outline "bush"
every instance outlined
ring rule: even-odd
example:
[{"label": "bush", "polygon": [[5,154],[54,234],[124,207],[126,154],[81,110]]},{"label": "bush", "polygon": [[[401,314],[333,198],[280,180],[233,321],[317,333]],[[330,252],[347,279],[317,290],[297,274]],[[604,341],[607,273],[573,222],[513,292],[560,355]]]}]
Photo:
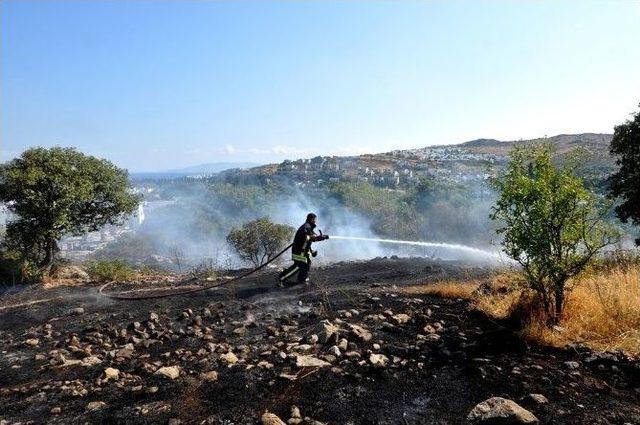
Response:
[{"label": "bush", "polygon": [[92,263],[87,267],[87,271],[91,278],[99,282],[124,281],[131,280],[136,274],[135,270],[122,261],[117,259],[113,260],[99,260]]},{"label": "bush", "polygon": [[551,324],[557,323],[561,318],[570,279],[580,274],[601,249],[616,242],[619,237],[618,233],[604,222],[606,211],[598,208],[594,196],[585,188],[583,182],[574,173],[577,162],[567,160],[563,168],[556,167],[552,161],[553,148],[546,143],[537,146],[516,148],[511,155],[511,159],[502,175],[493,179],[492,183],[499,194],[492,211],[491,218],[500,222],[501,227],[496,231],[505,237],[502,243],[505,253],[521,265],[528,285],[540,298]]},{"label": "bush", "polygon": [[35,263],[23,258],[20,254],[14,251],[2,250],[0,253],[0,285],[11,285],[35,282],[41,280],[41,274]]},{"label": "bush", "polygon": [[274,257],[278,252],[284,248],[292,236],[294,229],[290,226],[274,223],[268,218],[264,217],[246,223],[240,228],[233,228],[227,237],[227,241],[236,251],[241,258],[246,261],[250,261],[255,266],[259,266]]}]

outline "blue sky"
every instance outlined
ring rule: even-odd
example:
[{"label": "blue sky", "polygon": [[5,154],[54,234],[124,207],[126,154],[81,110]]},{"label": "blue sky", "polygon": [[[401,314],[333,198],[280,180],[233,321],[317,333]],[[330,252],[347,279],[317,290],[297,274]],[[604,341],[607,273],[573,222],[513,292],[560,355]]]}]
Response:
[{"label": "blue sky", "polygon": [[577,132],[612,132],[613,126],[629,117],[640,102],[640,2],[625,1],[584,1],[308,2],[231,2],[181,1],[33,2],[1,1],[1,132],[0,161],[8,160],[30,146],[74,146],[87,153],[105,157],[133,171],[161,170],[208,162],[249,161],[258,163],[318,155],[363,153],[457,142],[478,138],[516,139]]}]

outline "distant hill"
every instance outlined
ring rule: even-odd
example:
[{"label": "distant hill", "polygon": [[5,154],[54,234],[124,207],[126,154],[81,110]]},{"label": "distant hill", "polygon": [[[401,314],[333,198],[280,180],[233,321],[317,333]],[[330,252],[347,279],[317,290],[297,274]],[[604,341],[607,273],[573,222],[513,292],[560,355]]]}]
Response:
[{"label": "distant hill", "polygon": [[184,168],[153,172],[145,172],[131,173],[132,179],[166,178],[190,176],[205,176],[215,174],[224,171],[234,169],[244,169],[258,166],[261,164],[246,162],[220,162],[216,163],[209,163],[190,166]]},{"label": "distant hill", "polygon": [[461,183],[485,181],[489,168],[498,169],[507,162],[510,150],[516,145],[535,143],[543,140],[556,146],[557,160],[562,161],[567,153],[579,147],[585,149],[589,154],[583,163],[584,177],[600,181],[607,177],[615,168],[615,162],[609,154],[609,145],[612,138],[612,134],[583,133],[581,134],[563,134],[543,139],[504,141],[482,138],[458,144],[433,146],[357,156],[321,156],[306,159],[286,160],[279,164],[271,164],[240,170],[229,170],[219,174],[218,177],[230,182],[259,184],[277,181],[287,184],[292,181],[301,186],[320,186],[337,181],[356,181],[369,182],[379,186],[391,188],[400,188],[414,185],[423,178],[434,178],[440,180]]}]

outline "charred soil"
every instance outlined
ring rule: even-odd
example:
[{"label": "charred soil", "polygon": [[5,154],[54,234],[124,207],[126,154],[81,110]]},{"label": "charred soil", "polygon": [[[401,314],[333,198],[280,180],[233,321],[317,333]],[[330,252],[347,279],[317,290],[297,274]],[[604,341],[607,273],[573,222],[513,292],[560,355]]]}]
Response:
[{"label": "charred soil", "polygon": [[[257,424],[266,409],[286,420],[292,417],[291,406],[298,406],[303,419],[291,423],[368,424],[463,424],[474,405],[495,396],[511,399],[532,412],[542,423],[609,424],[640,423],[640,367],[637,361],[614,353],[596,353],[577,347],[561,350],[525,345],[514,331],[471,312],[466,301],[403,294],[402,286],[447,278],[489,275],[491,269],[452,262],[437,262],[421,259],[377,259],[365,262],[343,263],[312,269],[312,284],[278,288],[273,269],[217,289],[171,298],[116,302],[99,296],[97,286],[34,288],[0,298],[0,423],[156,423]],[[531,394],[543,394],[546,402]]]}]

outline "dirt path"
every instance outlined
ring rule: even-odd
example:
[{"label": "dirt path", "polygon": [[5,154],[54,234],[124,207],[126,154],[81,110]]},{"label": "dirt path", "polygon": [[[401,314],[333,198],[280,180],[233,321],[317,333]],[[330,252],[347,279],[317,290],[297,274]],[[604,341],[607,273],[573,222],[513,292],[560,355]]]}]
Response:
[{"label": "dirt path", "polygon": [[[514,400],[535,414],[544,423],[640,424],[640,366],[615,355],[596,355],[583,350],[550,350],[523,345],[514,333],[469,312],[465,302],[404,295],[400,286],[452,277],[487,275],[491,271],[483,267],[414,259],[381,259],[365,262],[337,264],[312,271],[313,285],[280,289],[271,270],[228,287],[177,298],[118,302],[99,297],[96,287],[74,287],[27,291],[0,298],[0,307],[51,298],[47,301],[0,311],[0,422],[67,423],[162,423],[255,424],[266,409],[288,420],[292,404],[300,408],[303,417],[331,424],[434,424],[465,423],[465,416],[477,403],[496,395]],[[171,380],[157,371],[165,366],[179,375]],[[325,342],[325,319],[336,332]],[[118,376],[105,380],[105,368],[118,369]],[[550,401],[539,405],[530,395],[542,394]],[[322,362],[323,367],[309,367],[306,362]]]}]

